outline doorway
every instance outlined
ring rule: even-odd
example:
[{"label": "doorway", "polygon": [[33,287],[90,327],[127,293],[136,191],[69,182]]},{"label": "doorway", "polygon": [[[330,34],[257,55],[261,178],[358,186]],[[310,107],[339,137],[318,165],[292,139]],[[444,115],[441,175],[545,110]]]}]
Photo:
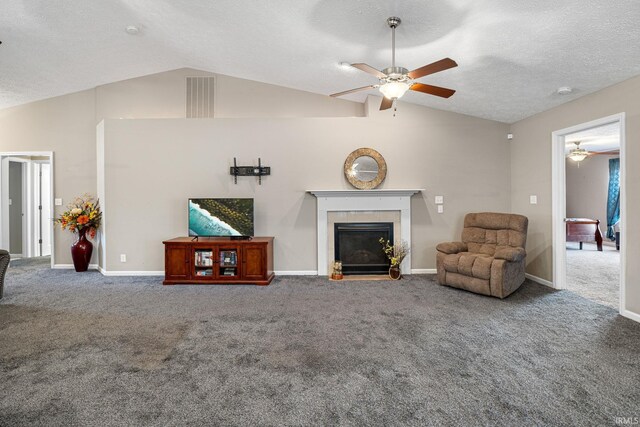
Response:
[{"label": "doorway", "polygon": [[8,198],[7,202],[8,232],[8,244],[5,245],[10,253],[12,258],[21,258],[25,256],[27,247],[26,234],[27,186],[27,178],[26,173],[25,160],[12,157],[3,159],[3,164],[7,171],[7,178],[8,190],[6,193]]},{"label": "doorway", "polygon": [[567,239],[566,249],[567,269],[566,289],[598,303],[615,309],[619,309],[620,269],[619,235],[620,225],[619,195],[620,133],[618,122],[609,124],[565,135],[565,148]]},{"label": "doorway", "polygon": [[13,259],[22,258],[51,256],[51,266],[54,262],[53,254],[53,152],[17,152],[15,153],[0,153],[0,187],[2,196],[0,198],[0,247],[8,249]]},{"label": "doorway", "polygon": [[[609,305],[617,307],[621,315],[624,310],[624,296],[625,290],[624,269],[626,260],[625,241],[626,202],[625,167],[625,113],[618,114],[556,131],[552,133],[552,180],[553,214],[552,222],[553,246],[553,279],[554,287],[558,289],[572,289],[568,282],[567,271],[567,250],[580,250],[572,247],[572,243],[567,244],[567,240],[574,240],[573,236],[567,237],[567,216],[575,216],[577,212],[585,212],[585,216],[602,216],[606,218],[585,218],[593,220],[600,219],[601,224],[600,228],[606,243],[607,227],[607,214],[600,211],[591,211],[584,205],[576,211],[576,206],[581,206],[570,199],[576,194],[568,195],[567,190],[567,152],[577,148],[572,146],[576,141],[594,134],[602,133],[604,129],[616,129],[619,144],[620,212],[620,221],[618,225],[620,231],[619,248],[619,274],[609,277],[617,279],[618,301],[612,301]],[[600,262],[609,254],[612,249],[607,247],[608,254],[600,257],[592,253],[570,253],[572,263],[579,257],[586,257],[590,255],[592,262]],[[599,246],[595,240],[583,244],[585,249],[598,252]],[[591,152],[608,151],[604,149],[600,150],[594,145]],[[569,196],[571,213],[567,211],[567,200]],[[569,176],[570,184],[576,178]],[[590,279],[586,276],[583,281],[587,283]],[[589,185],[584,179],[582,185]],[[594,160],[590,166],[596,165]],[[586,146],[581,148],[588,150]]]}]

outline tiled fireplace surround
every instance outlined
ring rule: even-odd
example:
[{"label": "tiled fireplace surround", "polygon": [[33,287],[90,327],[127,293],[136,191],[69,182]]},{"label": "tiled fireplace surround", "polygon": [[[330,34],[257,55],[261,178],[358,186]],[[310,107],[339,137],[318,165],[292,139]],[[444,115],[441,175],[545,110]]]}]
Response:
[{"label": "tiled fireplace surround", "polygon": [[[331,265],[334,259],[334,223],[339,222],[349,222],[353,223],[370,222],[394,222],[394,238],[405,240],[411,248],[411,205],[410,200],[412,195],[421,191],[420,189],[396,190],[388,190],[310,190],[309,192],[317,197],[317,232],[318,275],[328,275],[331,270]],[[409,253],[402,265],[402,274],[411,274],[411,254]]]}]

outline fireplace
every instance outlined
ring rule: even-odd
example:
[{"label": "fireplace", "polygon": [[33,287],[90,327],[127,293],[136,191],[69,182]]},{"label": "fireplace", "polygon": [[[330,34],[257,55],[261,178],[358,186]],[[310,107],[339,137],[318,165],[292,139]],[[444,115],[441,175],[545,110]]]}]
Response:
[{"label": "fireplace", "polygon": [[[403,240],[411,247],[411,199],[412,195],[422,192],[422,189],[396,189],[352,190],[340,189],[342,190],[307,190],[317,198],[317,274],[323,276],[330,274],[331,265],[334,259],[335,250],[334,245],[334,222],[359,222],[394,221],[395,238]],[[412,274],[411,252],[409,253],[402,264],[401,269],[403,274]],[[392,214],[398,218],[387,219],[387,214]],[[369,218],[360,218],[361,214]],[[337,221],[332,220],[332,215]]]},{"label": "fireplace", "polygon": [[394,242],[393,232],[394,226],[392,222],[373,222],[371,223],[334,223],[334,237],[335,259],[342,261],[343,273],[347,275],[366,274],[388,274],[390,263],[382,249],[380,238]]}]

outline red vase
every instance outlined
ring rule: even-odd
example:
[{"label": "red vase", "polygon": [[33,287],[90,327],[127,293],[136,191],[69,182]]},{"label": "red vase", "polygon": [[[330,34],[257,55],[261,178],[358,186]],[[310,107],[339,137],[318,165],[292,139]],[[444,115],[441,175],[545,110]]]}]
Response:
[{"label": "red vase", "polygon": [[93,244],[85,237],[89,227],[84,227],[77,232],[79,236],[77,241],[71,245],[71,254],[76,272],[86,272],[92,255],[93,248]]}]

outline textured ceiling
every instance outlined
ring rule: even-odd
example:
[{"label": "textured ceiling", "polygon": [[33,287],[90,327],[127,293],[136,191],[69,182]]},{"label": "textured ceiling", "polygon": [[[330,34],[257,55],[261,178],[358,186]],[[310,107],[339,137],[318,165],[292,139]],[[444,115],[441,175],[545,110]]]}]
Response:
[{"label": "textured ceiling", "polygon": [[580,142],[580,147],[591,152],[602,152],[620,149],[620,124],[617,122],[611,124],[605,125],[574,133],[565,136],[565,152],[568,154],[572,149],[576,148],[575,142]]},{"label": "textured ceiling", "polygon": [[[315,0],[282,0],[260,1],[236,0],[4,0],[0,16],[0,108],[72,92],[115,81],[183,67],[194,68],[324,94],[376,83],[375,78],[357,70],[343,70],[338,62],[364,62],[381,69],[390,65],[390,34],[385,18],[395,14],[404,20],[396,32],[397,64],[410,70],[447,56],[457,61],[460,67],[420,79],[423,82],[457,89],[457,93],[449,100],[416,93],[406,94],[404,101],[506,122],[515,121],[640,74],[640,0],[595,1],[591,0],[443,0],[427,2],[422,0]],[[554,93],[559,86],[572,86],[576,92],[564,97]],[[123,29],[132,24],[142,28],[138,36],[129,36]],[[366,92],[346,97],[364,102]]]}]

